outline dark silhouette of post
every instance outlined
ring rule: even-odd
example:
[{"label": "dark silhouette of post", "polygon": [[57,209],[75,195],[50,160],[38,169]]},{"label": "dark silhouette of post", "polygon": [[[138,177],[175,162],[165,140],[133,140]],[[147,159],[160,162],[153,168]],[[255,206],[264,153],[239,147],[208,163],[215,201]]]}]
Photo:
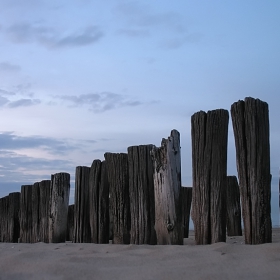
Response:
[{"label": "dark silhouette of post", "polygon": [[155,223],[155,207],[154,192],[153,169],[153,163],[151,155],[151,151],[154,145],[142,145],[138,146],[134,146],[128,147],[128,158],[129,180],[130,209],[131,213],[131,231],[130,244],[156,244],[156,235],[154,227]]},{"label": "dark silhouette of post", "polygon": [[3,242],[9,242],[9,228],[8,224],[9,208],[9,196],[5,196],[0,199],[0,237],[1,237],[0,241]]},{"label": "dark silhouette of post", "polygon": [[227,154],[228,132],[228,125],[229,115],[227,110],[220,109],[206,112],[201,111],[194,114],[191,118],[192,150],[193,189],[192,196],[192,218],[194,223],[196,244],[208,244],[226,241],[226,194],[227,172]]},{"label": "dark silhouette of post", "polygon": [[40,211],[39,207],[40,203],[39,184],[38,182],[37,182],[33,184],[32,189],[32,225],[31,242],[34,243],[39,242],[40,240],[40,236],[39,232],[40,228],[39,224],[40,222],[40,215],[39,217]]},{"label": "dark silhouette of post", "polygon": [[271,197],[270,151],[269,134],[269,115],[268,104],[258,99],[248,97],[243,101],[241,100],[232,104],[231,108],[231,112],[236,148],[236,156],[242,206],[242,213],[244,226],[245,244],[255,244],[268,243],[272,241],[271,207],[270,203]]},{"label": "dark silhouette of post", "polygon": [[110,197],[111,208],[113,220],[113,244],[130,244],[130,222],[131,224],[130,215],[129,188],[128,181],[128,155],[124,153],[105,153],[105,158],[107,169]]},{"label": "dark silhouette of post", "polygon": [[238,182],[236,176],[227,176],[227,192],[226,190],[227,196],[227,235],[230,236],[242,236],[241,217],[240,193]]},{"label": "dark silhouette of post", "polygon": [[9,235],[8,242],[12,242],[14,243],[18,242],[19,237],[20,233],[19,210],[20,212],[20,192],[14,192],[9,194],[9,198],[8,223],[8,231]]},{"label": "dark silhouette of post", "polygon": [[190,212],[192,201],[192,187],[182,187],[181,192],[182,190],[182,213],[184,236],[184,238],[188,238],[189,236],[189,228]]},{"label": "dark silhouette of post", "polygon": [[158,148],[154,146],[151,154],[153,159],[155,199],[155,229],[157,237],[157,244],[161,245],[165,245],[169,244],[174,245],[182,245],[183,243],[182,205],[181,180],[181,164],[180,141],[180,133],[176,130],[172,130],[170,136],[166,139],[162,139],[161,146]]},{"label": "dark silhouette of post", "polygon": [[66,241],[72,241],[73,243],[74,237],[74,204],[70,205],[69,204],[68,210],[67,227]]}]

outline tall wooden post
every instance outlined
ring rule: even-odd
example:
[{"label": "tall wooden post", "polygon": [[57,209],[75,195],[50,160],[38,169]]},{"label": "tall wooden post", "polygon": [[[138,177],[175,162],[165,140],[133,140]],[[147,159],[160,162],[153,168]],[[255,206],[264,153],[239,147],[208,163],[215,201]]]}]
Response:
[{"label": "tall wooden post", "polygon": [[14,243],[18,242],[18,239],[20,235],[20,225],[19,221],[20,201],[20,194],[19,192],[9,193],[9,210],[8,223],[9,231],[8,229],[9,235],[9,242],[13,242]]},{"label": "tall wooden post", "polygon": [[32,193],[32,189],[33,185],[23,185],[22,184],[21,189],[20,216],[20,242],[25,243],[31,243],[32,241]]},{"label": "tall wooden post", "polygon": [[228,122],[229,118],[228,111],[220,109],[218,110],[209,111],[206,113],[201,111],[194,114],[191,119],[192,146],[193,188],[192,215],[195,231],[195,239],[197,244],[207,244],[226,241],[226,197],[227,163]]},{"label": "tall wooden post", "polygon": [[181,174],[180,137],[179,131],[172,130],[168,139],[162,139],[161,146],[158,148],[154,146],[151,153],[153,158],[154,172],[155,208],[155,229],[157,237],[157,244],[162,245],[170,244],[175,245],[183,245],[183,239],[182,211]]},{"label": "tall wooden post", "polygon": [[189,228],[190,212],[192,200],[192,187],[182,187],[182,206],[183,222],[184,238],[188,238],[189,236]]},{"label": "tall wooden post", "polygon": [[230,236],[242,236],[241,217],[240,196],[240,194],[238,182],[236,176],[227,176],[227,192],[226,190],[227,196],[227,235]]},{"label": "tall wooden post", "polygon": [[51,190],[51,194],[50,198],[51,202],[50,210],[49,229],[49,233],[50,243],[54,243],[65,242],[67,229],[67,221],[69,201],[70,187],[70,174],[66,173],[59,173],[52,175]]},{"label": "tall wooden post", "polygon": [[110,200],[113,219],[113,238],[112,242],[115,244],[130,244],[130,223],[131,225],[130,216],[129,187],[128,182],[128,158],[127,154],[123,153],[105,153],[105,157],[107,168],[108,178],[110,193]]},{"label": "tall wooden post", "polygon": [[154,227],[155,223],[155,207],[154,192],[153,169],[153,163],[151,155],[151,151],[154,145],[142,145],[138,146],[134,146],[128,147],[128,157],[129,179],[130,208],[131,214],[131,233],[130,244],[156,244],[156,235]]},{"label": "tall wooden post", "polygon": [[89,180],[90,168],[85,166],[76,166],[75,183],[75,193],[74,216],[74,233],[73,242],[78,243],[91,243],[90,214]]},{"label": "tall wooden post", "polygon": [[248,97],[243,101],[235,102],[231,107],[231,112],[234,134],[235,138],[237,166],[242,204],[242,212],[244,225],[245,241],[246,244],[255,244],[268,243],[272,241],[271,204],[270,206],[271,194],[270,154],[269,131],[269,115],[268,104],[258,99]]},{"label": "tall wooden post", "polygon": [[39,197],[40,202],[39,209],[40,225],[39,223],[40,231],[39,229],[40,237],[40,241],[42,242],[49,243],[49,226],[50,206],[50,198],[51,184],[51,180],[44,180],[39,183]]},{"label": "tall wooden post", "polygon": [[39,210],[40,200],[39,202],[40,197],[39,190],[39,183],[37,182],[33,184],[32,189],[32,231],[31,236],[32,234],[31,241],[33,243],[35,243],[40,241],[40,236],[39,232],[40,228],[39,225],[40,221]]},{"label": "tall wooden post", "polygon": [[0,216],[0,228],[1,232],[0,233],[1,237],[0,241],[3,242],[9,242],[9,229],[8,225],[9,207],[9,196],[5,196],[0,199]]}]

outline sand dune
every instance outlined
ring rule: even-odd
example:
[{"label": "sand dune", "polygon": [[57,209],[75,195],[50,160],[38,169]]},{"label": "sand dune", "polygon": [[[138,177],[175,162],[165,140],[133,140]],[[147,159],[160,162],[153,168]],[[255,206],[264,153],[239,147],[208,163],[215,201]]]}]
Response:
[{"label": "sand dune", "polygon": [[218,243],[210,245],[195,245],[193,231],[190,232],[190,237],[185,240],[185,246],[117,245],[108,244],[104,245],[92,244],[74,244],[69,242],[56,244],[46,244],[42,243],[28,244],[0,243],[0,279],[117,279],[170,279],[174,280],[181,279],[280,279],[280,229],[273,229],[273,240],[272,244],[252,245],[245,245],[242,237],[227,237],[227,243]]}]

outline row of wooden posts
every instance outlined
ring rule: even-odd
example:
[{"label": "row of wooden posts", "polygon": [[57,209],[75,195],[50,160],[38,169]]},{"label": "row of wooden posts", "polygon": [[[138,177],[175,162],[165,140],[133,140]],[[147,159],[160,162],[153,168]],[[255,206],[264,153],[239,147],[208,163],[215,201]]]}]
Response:
[{"label": "row of wooden posts", "polygon": [[75,186],[75,204],[69,206],[70,178],[69,173],[58,173],[51,176],[51,180],[47,180],[31,185],[21,187],[21,193],[13,193],[6,197],[0,199],[0,242],[63,242],[67,240],[82,243],[109,243],[110,238],[114,244],[183,244],[184,237],[188,237],[190,209],[195,231],[196,244],[207,244],[226,241],[226,235],[242,235],[240,197],[241,197],[245,244],[255,244],[271,242],[270,183],[271,185],[270,165],[268,104],[252,97],[244,100],[234,103],[231,107],[231,112],[236,148],[236,156],[239,185],[236,176],[227,176],[227,149],[229,112],[222,109],[212,111],[195,113],[191,119],[193,188],[182,187],[181,176],[180,133],[173,129],[168,139],[162,139],[161,146],[148,145],[132,146],[128,148],[127,153],[104,153],[105,161],[94,160],[91,167],[81,166],[76,167]]}]

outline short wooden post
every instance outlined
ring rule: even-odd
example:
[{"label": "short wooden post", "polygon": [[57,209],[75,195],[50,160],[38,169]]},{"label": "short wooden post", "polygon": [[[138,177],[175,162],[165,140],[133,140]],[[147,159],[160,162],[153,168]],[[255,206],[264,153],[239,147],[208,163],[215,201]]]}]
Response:
[{"label": "short wooden post", "polygon": [[0,229],[1,227],[1,242],[9,242],[9,228],[8,224],[9,210],[9,196],[5,196],[0,199],[0,213],[1,217],[0,218],[1,224]]},{"label": "short wooden post", "polygon": [[51,180],[44,180],[39,183],[39,202],[40,200],[39,210],[40,224],[39,222],[40,231],[39,229],[40,237],[40,241],[42,242],[49,243],[49,226],[50,206],[50,198],[51,184]]},{"label": "short wooden post", "polygon": [[104,244],[109,243],[109,230],[110,232],[109,225],[109,187],[108,176],[107,172],[106,161],[102,161],[101,166],[101,172],[99,190],[99,196],[98,217],[99,224],[98,237],[98,243],[100,244]]},{"label": "short wooden post", "polygon": [[227,235],[230,236],[242,236],[241,217],[240,196],[240,194],[238,182],[236,176],[227,176],[227,192],[226,190],[227,196]]},{"label": "short wooden post", "polygon": [[32,241],[32,189],[33,185],[22,185],[21,188],[21,194],[20,199],[21,197],[20,208],[20,242],[25,243],[31,243]]},{"label": "short wooden post", "polygon": [[272,239],[271,204],[270,206],[271,194],[270,154],[269,131],[269,115],[268,104],[258,99],[248,97],[243,101],[234,102],[231,107],[231,113],[235,140],[237,165],[242,205],[242,213],[244,225],[245,243],[250,244],[270,243]]},{"label": "short wooden post", "polygon": [[112,244],[130,244],[130,207],[129,196],[128,173],[128,158],[127,154],[123,153],[105,153],[105,157],[107,168],[109,186],[110,194],[110,200],[113,219],[113,237]]},{"label": "short wooden post", "polygon": [[172,130],[169,139],[162,139],[161,146],[158,148],[154,146],[151,154],[153,159],[154,173],[155,207],[155,229],[157,237],[157,244],[162,245],[170,244],[173,245],[182,245],[183,243],[182,205],[181,180],[180,134],[177,130]]},{"label": "short wooden post", "polygon": [[67,228],[66,241],[70,241],[75,242],[73,241],[74,239],[74,204],[70,205],[69,204],[68,213],[67,224]]},{"label": "short wooden post", "polygon": [[156,244],[156,233],[154,228],[155,222],[155,207],[154,192],[153,169],[153,163],[151,155],[151,151],[154,145],[142,145],[138,146],[134,146],[128,147],[128,157],[129,179],[130,208],[131,214],[131,231],[130,244]]},{"label": "short wooden post", "polygon": [[192,200],[192,187],[182,187],[182,206],[183,222],[184,238],[188,238],[189,236],[189,228],[190,212]]},{"label": "short wooden post", "polygon": [[65,242],[67,229],[67,222],[69,201],[70,185],[70,174],[66,173],[58,173],[53,175],[52,174],[51,191],[50,199],[51,201],[50,211],[49,228],[49,233],[50,243],[54,243]]},{"label": "short wooden post", "polygon": [[90,213],[89,180],[90,168],[85,166],[76,166],[75,183],[75,193],[74,216],[74,235],[73,242],[78,243],[90,243],[91,241],[90,217]]},{"label": "short wooden post", "polygon": [[89,207],[90,213],[90,218],[91,238],[91,242],[96,243],[98,243],[99,237],[98,239],[99,227],[99,219],[98,215],[99,207],[99,189],[100,185],[101,167],[101,161],[99,160],[94,160],[90,168],[89,181],[89,189],[90,209]]},{"label": "short wooden post", "polygon": [[9,217],[8,221],[9,233],[9,242],[17,243],[20,235],[20,225],[19,221],[20,201],[20,192],[9,193]]},{"label": "short wooden post", "polygon": [[193,187],[192,197],[192,218],[194,223],[196,244],[207,244],[226,241],[226,200],[227,166],[227,155],[228,125],[229,115],[227,110],[220,109],[206,112],[201,111],[194,114],[191,118],[192,150]]}]

